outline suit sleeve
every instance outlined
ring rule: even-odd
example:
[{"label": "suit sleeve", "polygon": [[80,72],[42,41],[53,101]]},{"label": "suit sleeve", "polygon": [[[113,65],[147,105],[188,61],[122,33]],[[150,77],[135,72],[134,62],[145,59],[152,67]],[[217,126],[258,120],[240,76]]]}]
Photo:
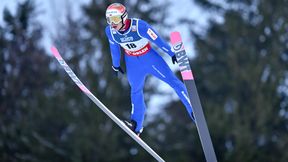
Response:
[{"label": "suit sleeve", "polygon": [[112,60],[112,65],[115,67],[120,67],[120,63],[121,55],[120,45],[116,42],[113,39],[111,33],[110,28],[108,25],[105,29],[105,32],[109,42],[110,49]]},{"label": "suit sleeve", "polygon": [[138,20],[138,29],[139,33],[142,37],[146,38],[155,44],[165,52],[169,54],[171,57],[175,55],[173,51],[172,53],[171,47],[168,44],[168,43],[164,41],[156,31],[146,22],[142,20]]}]

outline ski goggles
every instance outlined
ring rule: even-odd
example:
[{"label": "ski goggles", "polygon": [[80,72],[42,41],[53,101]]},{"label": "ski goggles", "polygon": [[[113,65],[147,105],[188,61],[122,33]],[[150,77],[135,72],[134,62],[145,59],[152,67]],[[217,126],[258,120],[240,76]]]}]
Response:
[{"label": "ski goggles", "polygon": [[122,20],[121,16],[112,16],[105,18],[107,19],[107,23],[109,24],[113,24],[111,23],[115,24],[119,24]]}]

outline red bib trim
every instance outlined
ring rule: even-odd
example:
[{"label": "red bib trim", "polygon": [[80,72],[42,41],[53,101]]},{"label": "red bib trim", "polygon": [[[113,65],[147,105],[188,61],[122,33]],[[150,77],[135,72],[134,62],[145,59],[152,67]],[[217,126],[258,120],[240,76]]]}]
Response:
[{"label": "red bib trim", "polygon": [[140,56],[146,54],[149,50],[150,52],[151,46],[148,42],[147,45],[146,45],[142,48],[136,51],[130,51],[125,49],[125,53],[130,56]]}]

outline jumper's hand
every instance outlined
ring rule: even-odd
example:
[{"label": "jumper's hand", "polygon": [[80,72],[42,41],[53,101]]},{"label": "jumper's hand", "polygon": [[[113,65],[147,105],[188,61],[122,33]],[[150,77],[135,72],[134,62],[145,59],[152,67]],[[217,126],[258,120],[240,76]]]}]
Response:
[{"label": "jumper's hand", "polygon": [[124,73],[124,72],[120,66],[118,67],[116,67],[112,66],[112,70],[113,69],[116,76],[118,76],[118,72],[122,73],[123,75]]}]

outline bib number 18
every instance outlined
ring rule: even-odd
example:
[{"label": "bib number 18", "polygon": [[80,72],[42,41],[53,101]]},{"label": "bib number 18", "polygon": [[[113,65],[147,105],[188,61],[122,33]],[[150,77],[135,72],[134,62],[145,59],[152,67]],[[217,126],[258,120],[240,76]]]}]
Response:
[{"label": "bib number 18", "polygon": [[138,47],[135,45],[137,44],[132,43],[128,44],[125,45],[130,49]]}]

